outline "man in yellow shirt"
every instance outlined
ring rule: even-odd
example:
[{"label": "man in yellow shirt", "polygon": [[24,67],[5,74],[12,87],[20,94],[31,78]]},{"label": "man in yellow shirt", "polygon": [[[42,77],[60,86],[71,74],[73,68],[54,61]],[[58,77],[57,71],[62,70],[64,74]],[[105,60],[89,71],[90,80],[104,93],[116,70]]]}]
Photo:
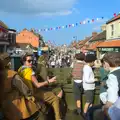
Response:
[{"label": "man in yellow shirt", "polygon": [[24,78],[26,85],[32,90],[34,94],[37,99],[41,99],[41,98],[46,102],[49,104],[51,104],[54,110],[55,114],[55,119],[57,120],[61,120],[59,103],[59,99],[53,92],[40,89],[41,88],[44,86],[48,85],[50,83],[56,82],[56,77],[52,77],[54,78],[48,80],[44,82],[38,82],[37,77],[36,79],[35,73],[32,68],[32,62],[33,60],[31,55],[29,54],[25,54],[22,59],[23,66],[20,67],[18,71],[18,74],[23,78]]}]

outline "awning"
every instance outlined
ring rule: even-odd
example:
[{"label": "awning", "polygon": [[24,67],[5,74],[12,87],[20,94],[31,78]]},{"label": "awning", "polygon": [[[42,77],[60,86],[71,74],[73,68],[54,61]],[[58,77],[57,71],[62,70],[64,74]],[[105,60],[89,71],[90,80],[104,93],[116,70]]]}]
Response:
[{"label": "awning", "polygon": [[105,47],[103,48],[107,47],[105,48],[110,47],[120,47],[120,39],[116,40],[111,40],[103,42],[96,47],[101,48],[102,48]]}]

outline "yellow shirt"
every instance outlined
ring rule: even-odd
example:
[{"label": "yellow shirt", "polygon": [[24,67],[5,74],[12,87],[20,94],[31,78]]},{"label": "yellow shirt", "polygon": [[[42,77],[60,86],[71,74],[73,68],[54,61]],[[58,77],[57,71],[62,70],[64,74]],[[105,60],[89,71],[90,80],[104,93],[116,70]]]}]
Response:
[{"label": "yellow shirt", "polygon": [[31,67],[30,67],[23,66],[19,68],[18,73],[25,81],[25,84],[33,91],[32,77],[33,74],[34,76],[34,73]]}]

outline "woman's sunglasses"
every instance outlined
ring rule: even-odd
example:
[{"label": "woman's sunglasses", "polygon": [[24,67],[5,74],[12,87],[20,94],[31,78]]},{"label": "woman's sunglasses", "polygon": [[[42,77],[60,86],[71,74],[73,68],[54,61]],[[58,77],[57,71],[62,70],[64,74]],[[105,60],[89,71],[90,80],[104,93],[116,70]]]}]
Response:
[{"label": "woman's sunglasses", "polygon": [[34,60],[28,60],[27,59],[28,63],[30,63]]}]

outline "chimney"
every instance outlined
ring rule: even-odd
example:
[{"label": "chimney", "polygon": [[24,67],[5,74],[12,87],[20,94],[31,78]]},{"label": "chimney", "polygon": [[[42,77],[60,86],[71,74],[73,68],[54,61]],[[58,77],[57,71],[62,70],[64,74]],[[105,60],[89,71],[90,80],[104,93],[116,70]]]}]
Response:
[{"label": "chimney", "polygon": [[106,30],[106,24],[105,24],[101,26],[101,30],[104,31]]},{"label": "chimney", "polygon": [[86,35],[85,39],[91,38],[87,36]]},{"label": "chimney", "polygon": [[93,37],[97,36],[97,32],[92,32],[92,37]]}]

